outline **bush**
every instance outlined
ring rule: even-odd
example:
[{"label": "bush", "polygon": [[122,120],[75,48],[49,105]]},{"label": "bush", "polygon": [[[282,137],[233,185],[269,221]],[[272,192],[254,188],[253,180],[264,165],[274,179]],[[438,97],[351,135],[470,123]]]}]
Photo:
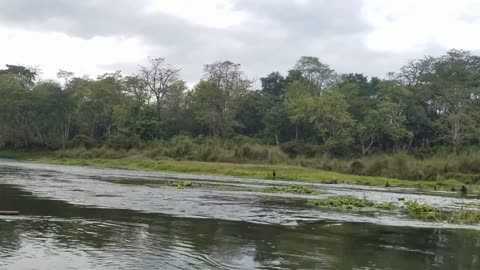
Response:
[{"label": "bush", "polygon": [[95,146],[95,140],[86,135],[76,135],[72,140],[71,145],[72,147],[77,148],[82,147],[87,148],[91,148]]},{"label": "bush", "polygon": [[138,134],[128,134],[130,133],[124,130],[118,130],[110,135],[107,140],[106,143],[107,146],[114,149],[124,149],[128,150],[139,146],[140,144],[140,138]]},{"label": "bush", "polygon": [[291,142],[287,142],[280,145],[282,151],[286,153],[290,158],[294,158],[301,155],[304,156],[311,158],[321,153],[321,146],[317,145],[315,145],[307,144],[295,141],[289,141]]},{"label": "bush", "polygon": [[253,145],[248,144],[244,144],[234,149],[234,157],[239,160],[257,160],[255,161],[262,160],[267,161],[269,158],[269,151],[267,147],[265,146],[258,145],[252,144]]},{"label": "bush", "polygon": [[193,140],[189,137],[185,136],[177,136],[173,138],[172,138],[169,143],[169,148],[166,153],[167,153],[167,155],[175,159],[184,159],[182,158],[190,159],[195,147],[194,144]]},{"label": "bush", "polygon": [[353,161],[350,166],[351,170],[352,173],[357,175],[361,175],[362,174],[364,169],[365,169],[365,164],[362,162],[358,160],[354,161]]}]

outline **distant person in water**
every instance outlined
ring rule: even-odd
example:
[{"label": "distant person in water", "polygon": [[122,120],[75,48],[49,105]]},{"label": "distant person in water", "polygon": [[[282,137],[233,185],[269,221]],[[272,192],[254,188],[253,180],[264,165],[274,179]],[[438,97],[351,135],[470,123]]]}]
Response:
[{"label": "distant person in water", "polygon": [[468,193],[466,186],[464,185],[462,185],[461,189],[461,193],[463,196],[467,195],[467,191]]},{"label": "distant person in water", "polygon": [[276,180],[276,173],[274,169],[272,173],[273,177],[273,180]]}]

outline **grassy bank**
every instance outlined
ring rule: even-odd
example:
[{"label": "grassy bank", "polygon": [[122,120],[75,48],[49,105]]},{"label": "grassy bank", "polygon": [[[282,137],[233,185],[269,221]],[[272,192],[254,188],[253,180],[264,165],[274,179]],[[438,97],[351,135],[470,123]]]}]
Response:
[{"label": "grassy bank", "polygon": [[252,142],[239,142],[227,141],[223,142],[214,140],[200,141],[184,137],[179,137],[167,142],[150,142],[137,148],[127,150],[123,149],[113,149],[106,147],[95,147],[88,149],[81,147],[55,152],[50,155],[57,159],[79,159],[83,160],[94,159],[128,159],[133,161],[144,160],[162,160],[195,161],[241,164],[286,165],[361,176],[374,176],[410,180],[419,180],[442,181],[455,180],[467,184],[480,184],[480,149],[471,148],[456,155],[440,149],[436,153],[422,154],[408,154],[403,152],[393,153],[379,153],[360,158],[339,158],[315,152],[315,146],[304,145],[300,150],[294,147],[260,145]]},{"label": "grassy bank", "polygon": [[[133,156],[104,158],[89,157],[83,158],[69,158],[53,152],[46,153],[32,152],[12,152],[4,151],[0,153],[0,158],[11,158],[19,160],[25,160],[40,163],[102,167],[121,168],[144,170],[149,171],[160,171],[214,175],[223,175],[241,177],[264,179],[272,179],[272,171],[276,170],[276,179],[281,180],[293,180],[319,183],[363,185],[380,186],[403,187],[411,187],[429,189],[459,189],[463,183],[454,179],[430,181],[407,180],[387,177],[381,177],[347,174],[288,164],[259,164],[237,163],[218,162],[182,161],[167,159],[161,160],[144,157],[140,155]],[[467,185],[468,190],[477,190],[476,185]]]}]

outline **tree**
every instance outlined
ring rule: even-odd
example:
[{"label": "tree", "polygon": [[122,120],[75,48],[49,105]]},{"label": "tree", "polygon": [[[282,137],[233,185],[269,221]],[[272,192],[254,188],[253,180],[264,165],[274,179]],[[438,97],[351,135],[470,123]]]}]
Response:
[{"label": "tree", "polygon": [[290,121],[295,125],[295,140],[299,140],[299,137],[304,136],[307,131],[313,129],[308,118],[308,111],[309,99],[314,95],[315,89],[312,85],[302,80],[291,82],[287,87],[286,92],[286,99],[285,103],[289,116]]},{"label": "tree", "polygon": [[418,59],[410,60],[403,66],[401,68],[399,73],[393,74],[394,78],[398,79],[402,84],[408,87],[412,87],[414,88],[419,86],[425,83],[425,76],[433,72],[433,65],[435,61],[436,61],[434,57],[429,56],[422,59]]},{"label": "tree", "polygon": [[31,105],[32,100],[24,83],[17,77],[13,74],[9,73],[5,73],[0,76],[0,123],[1,127],[0,131],[1,145],[7,145],[13,148],[26,147],[30,146],[30,130],[26,120],[26,112]]},{"label": "tree", "polygon": [[18,80],[22,82],[25,87],[29,88],[33,87],[38,77],[38,73],[37,69],[33,68],[28,68],[24,66],[14,65],[8,65],[7,63],[7,69],[0,70],[0,75],[7,74],[11,74],[11,75],[16,77]]},{"label": "tree", "polygon": [[286,79],[278,72],[273,72],[265,77],[261,78],[262,92],[266,94],[271,95],[275,97],[283,98],[284,94],[285,94],[285,90],[287,83]]},{"label": "tree", "polygon": [[410,60],[396,73],[391,73],[387,79],[369,78],[361,73],[339,74],[315,57],[301,57],[294,67],[284,76],[278,72],[273,72],[260,79],[262,89],[252,92],[252,81],[247,78],[239,64],[228,61],[219,61],[204,66],[202,80],[190,91],[185,82],[179,78],[179,69],[167,64],[163,58],[149,59],[148,65],[140,68],[138,75],[123,76],[120,72],[108,73],[95,78],[77,77],[71,72],[60,70],[57,75],[59,82],[38,79],[38,70],[22,66],[9,65],[0,71],[0,146],[14,149],[21,148],[63,149],[83,145],[87,147],[104,146],[129,149],[151,140],[169,140],[178,135],[211,136],[227,140],[239,135],[248,136],[269,144],[277,144],[291,154],[315,155],[321,151],[338,156],[365,156],[374,151],[394,152],[399,150],[424,153],[432,152],[438,147],[450,147],[454,153],[480,145],[480,57],[468,51],[452,50],[444,55]]},{"label": "tree", "polygon": [[246,92],[249,88],[252,82],[248,79],[240,68],[240,64],[237,64],[227,60],[222,62],[216,62],[212,64],[208,64],[204,66],[204,79],[214,84],[217,88],[221,90],[228,99],[233,99],[241,95]]},{"label": "tree", "polygon": [[123,81],[122,84],[124,88],[124,92],[129,96],[133,98],[136,109],[138,110],[144,106],[148,105],[150,101],[151,96],[151,92],[147,88],[147,86],[144,79],[136,75],[126,76]]},{"label": "tree", "polygon": [[289,118],[289,115],[286,107],[284,103],[275,103],[265,112],[265,116],[262,118],[265,127],[263,132],[263,136],[266,137],[268,142],[273,141],[277,145],[283,142],[287,141],[291,138],[290,133],[291,128],[292,124]]},{"label": "tree", "polygon": [[326,90],[330,86],[334,83],[335,79],[336,79],[334,70],[327,65],[320,62],[317,57],[306,56],[302,56],[296,64],[294,69],[300,72],[303,78],[311,84],[316,87],[319,93]]},{"label": "tree", "polygon": [[473,126],[476,122],[473,117],[469,113],[471,107],[476,107],[480,105],[478,97],[480,90],[480,57],[472,55],[470,52],[458,50],[451,50],[445,55],[438,58],[430,59],[431,63],[431,67],[426,74],[422,75],[422,86],[420,89],[423,93],[426,105],[434,118],[433,120],[437,128],[438,136],[437,140],[443,141],[452,145],[455,153],[467,139],[475,134]]},{"label": "tree", "polygon": [[165,104],[165,109],[166,121],[166,125],[168,129],[167,133],[171,136],[178,135],[181,131],[184,122],[186,105],[186,95],[187,87],[185,81],[178,80],[170,86],[170,92],[169,97]]},{"label": "tree", "polygon": [[291,121],[296,124],[301,123],[307,123],[312,125],[316,135],[324,145],[327,150],[336,153],[343,152],[353,141],[353,137],[352,130],[354,122],[347,110],[348,106],[342,94],[337,92],[328,92],[320,96],[308,98],[299,98],[291,99],[288,104],[288,108]]},{"label": "tree", "polygon": [[162,107],[166,99],[168,99],[172,85],[174,85],[179,78],[180,69],[174,67],[166,63],[165,58],[149,58],[149,66],[142,66],[140,70],[141,77],[143,80],[146,87],[154,97],[156,101],[158,117],[160,118],[161,114]]},{"label": "tree", "polygon": [[200,111],[198,119],[204,123],[207,124],[210,134],[224,138],[228,138],[232,134],[233,130],[238,124],[234,117],[238,108],[238,99],[247,93],[248,89],[251,85],[251,81],[247,79],[239,65],[227,60],[222,62],[217,62],[205,65],[204,70],[204,79],[194,88],[194,92],[192,96],[194,106]]},{"label": "tree", "polygon": [[353,141],[353,130],[354,122],[353,120],[348,112],[348,103],[344,100],[344,96],[337,92],[330,92],[312,99],[310,106],[309,121],[313,124],[318,136],[321,138],[325,145],[327,150],[335,154],[344,154],[347,150]]},{"label": "tree", "polygon": [[235,119],[238,124],[237,133],[248,136],[254,136],[260,133],[264,128],[264,122],[262,121],[267,111],[273,106],[275,102],[268,96],[264,95],[259,91],[250,91],[238,98],[236,102],[239,109],[235,111]]},{"label": "tree", "polygon": [[225,92],[220,89],[217,83],[210,81],[202,81],[195,86],[193,95],[192,96],[192,102],[191,106],[196,113],[196,118],[208,128],[209,135],[218,136],[222,138],[226,138],[231,134],[236,123],[234,120],[234,116],[233,111],[228,108],[227,103],[227,97]]}]

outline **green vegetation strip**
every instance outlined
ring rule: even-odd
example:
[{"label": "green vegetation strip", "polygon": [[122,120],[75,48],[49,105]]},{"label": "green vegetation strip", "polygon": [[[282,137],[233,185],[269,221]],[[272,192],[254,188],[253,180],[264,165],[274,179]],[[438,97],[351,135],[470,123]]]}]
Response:
[{"label": "green vegetation strip", "polygon": [[378,204],[364,198],[363,199],[352,196],[333,196],[325,199],[315,200],[310,200],[309,204],[319,207],[338,209],[347,210],[359,211],[380,210],[392,210],[396,208],[396,205],[393,203],[388,203]]},{"label": "green vegetation strip", "polygon": [[172,187],[179,189],[194,188],[200,188],[213,189],[227,191],[248,191],[252,192],[275,193],[283,193],[300,194],[309,195],[324,194],[324,192],[320,190],[307,186],[296,185],[288,186],[276,186],[264,188],[248,187],[232,185],[220,185],[208,183],[196,183],[189,181],[169,181],[147,180],[142,180],[134,179],[136,180],[126,179],[117,179],[113,180],[105,180],[112,183],[131,185],[160,185]]},{"label": "green vegetation strip", "polygon": [[[244,178],[272,179],[272,171],[276,170],[276,180],[288,180],[318,183],[360,185],[379,186],[420,188],[433,190],[434,188],[447,190],[453,188],[459,190],[462,185],[461,182],[454,180],[432,181],[423,181],[405,180],[392,178],[346,174],[292,165],[277,164],[273,165],[259,164],[244,164],[216,162],[185,161],[167,160],[157,160],[140,157],[131,157],[119,159],[93,158],[95,159],[71,158],[58,158],[56,155],[47,153],[29,153],[7,152],[0,152],[0,157],[5,158],[11,158],[19,160],[25,160],[38,163],[69,165],[134,169],[149,171],[158,171],[210,175],[234,176]],[[478,190],[478,185],[466,185],[469,191]]]},{"label": "green vegetation strip", "polygon": [[312,195],[317,194],[319,194],[324,193],[311,187],[298,185],[294,185],[292,186],[278,187],[276,186],[263,189],[262,191],[268,193],[283,193],[302,194],[308,194]]},{"label": "green vegetation strip", "polygon": [[440,222],[444,222],[462,224],[480,224],[480,211],[462,208],[456,211],[446,211],[441,209],[435,208],[429,205],[425,204],[421,204],[415,201],[407,201],[405,205],[407,209],[409,216],[424,221]]},{"label": "green vegetation strip", "polygon": [[178,189],[184,189],[189,187],[193,187],[193,183],[189,181],[185,181],[183,182],[168,182],[168,185],[172,187],[174,187]]},{"label": "green vegetation strip", "polygon": [[394,202],[378,204],[364,198],[363,199],[352,196],[333,196],[324,199],[316,200],[310,200],[309,204],[317,207],[349,211],[371,211],[373,212],[382,210],[385,211],[395,211],[407,214],[410,217],[418,220],[430,222],[443,222],[457,224],[480,224],[480,211],[462,208],[455,211],[448,211],[430,206],[426,204],[421,204],[415,201],[407,201],[404,203],[404,207],[398,207]]}]

